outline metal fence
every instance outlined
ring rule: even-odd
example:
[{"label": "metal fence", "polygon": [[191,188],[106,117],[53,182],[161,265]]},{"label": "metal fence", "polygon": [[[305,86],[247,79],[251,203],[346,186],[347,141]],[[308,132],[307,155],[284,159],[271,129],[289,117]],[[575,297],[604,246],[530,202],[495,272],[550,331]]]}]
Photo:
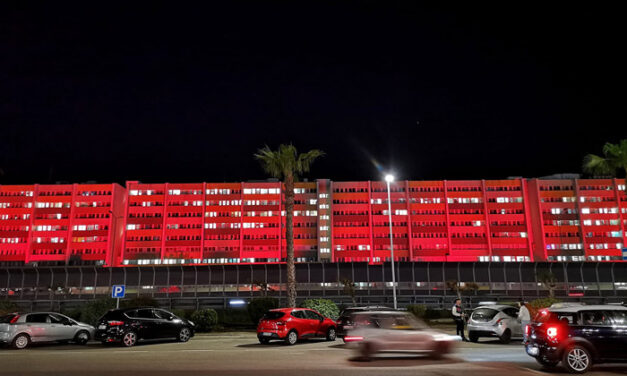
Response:
[{"label": "metal fence", "polygon": [[[48,267],[11,267],[0,269],[0,299],[9,299],[23,306],[46,308],[72,307],[89,300],[110,296],[112,284],[126,285],[126,297],[149,296],[173,308],[226,307],[230,301],[268,295],[284,299],[286,272],[285,264],[256,264],[252,265],[222,265],[107,268],[88,266]],[[627,297],[627,264],[623,263],[432,263],[398,262],[396,268],[398,301],[400,306],[416,303],[442,307],[454,299],[455,293],[447,287],[447,281],[459,281],[463,286],[471,283],[474,288],[464,292],[464,299],[473,306],[481,301],[531,299],[550,295],[546,286],[538,282],[536,276],[550,272],[555,278],[554,293],[559,299],[595,302],[620,302]],[[366,263],[303,263],[296,266],[299,300],[322,297],[346,304],[352,300],[342,281],[349,280],[353,282],[355,299],[360,304],[390,304],[392,299],[391,267],[389,263],[370,265]]]}]

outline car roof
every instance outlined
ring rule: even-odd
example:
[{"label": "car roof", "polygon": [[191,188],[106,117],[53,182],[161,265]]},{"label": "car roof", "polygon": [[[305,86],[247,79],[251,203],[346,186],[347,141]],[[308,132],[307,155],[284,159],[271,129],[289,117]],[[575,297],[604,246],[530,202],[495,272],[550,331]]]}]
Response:
[{"label": "car roof", "polygon": [[270,310],[270,311],[281,312],[290,312],[294,310],[308,310],[316,312],[315,311],[315,310],[307,308],[301,308],[295,307],[297,308],[279,308]]},{"label": "car roof", "polygon": [[518,308],[511,305],[500,304],[495,305],[486,305],[480,306],[474,309],[486,308],[498,310],[500,311],[507,308]]},{"label": "car roof", "polygon": [[614,305],[578,305],[576,306],[570,306],[558,308],[548,308],[548,311],[552,312],[556,312],[573,313],[586,310],[616,310],[627,311],[627,307]]}]

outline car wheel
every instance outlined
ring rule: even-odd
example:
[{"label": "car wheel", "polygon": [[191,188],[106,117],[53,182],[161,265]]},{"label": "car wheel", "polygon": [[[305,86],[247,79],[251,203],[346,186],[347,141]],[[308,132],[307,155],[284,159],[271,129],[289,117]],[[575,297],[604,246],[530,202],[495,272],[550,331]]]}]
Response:
[{"label": "car wheel", "polygon": [[562,361],[564,367],[571,373],[583,373],[589,370],[592,365],[592,360],[590,352],[584,347],[579,345],[574,345],[566,349],[564,353]]},{"label": "car wheel", "polygon": [[190,329],[185,327],[186,328],[182,328],[179,333],[178,340],[180,342],[188,342],[191,337],[191,333]]},{"label": "car wheel", "polygon": [[81,345],[86,345],[90,339],[90,336],[88,332],[86,331],[79,331],[75,336],[73,341],[78,344]]},{"label": "car wheel", "polygon": [[507,328],[499,338],[501,343],[506,344],[507,344],[510,342],[511,338],[511,331],[508,329]]},{"label": "car wheel", "polygon": [[328,341],[335,341],[336,339],[336,329],[332,327],[330,328],[329,328],[327,332],[326,339]]},{"label": "car wheel", "polygon": [[556,367],[559,362],[560,361],[549,361],[542,358],[536,358],[536,361],[545,368],[550,369]]},{"label": "car wheel", "polygon": [[294,345],[297,343],[298,337],[297,332],[293,330],[291,331],[290,331],[285,339],[285,343],[288,345]]},{"label": "car wheel", "polygon": [[129,331],[124,334],[122,338],[122,344],[126,347],[131,347],[135,345],[137,341],[137,335],[134,331]]},{"label": "car wheel", "polygon": [[23,334],[19,334],[13,339],[12,344],[13,348],[21,350],[27,348],[30,344],[31,341],[29,336],[26,334],[21,333]]},{"label": "car wheel", "polygon": [[270,340],[267,338],[258,338],[259,342],[264,345],[269,344]]},{"label": "car wheel", "polygon": [[476,333],[472,332],[469,332],[469,340],[474,343],[476,343],[477,342],[479,337],[478,337]]}]

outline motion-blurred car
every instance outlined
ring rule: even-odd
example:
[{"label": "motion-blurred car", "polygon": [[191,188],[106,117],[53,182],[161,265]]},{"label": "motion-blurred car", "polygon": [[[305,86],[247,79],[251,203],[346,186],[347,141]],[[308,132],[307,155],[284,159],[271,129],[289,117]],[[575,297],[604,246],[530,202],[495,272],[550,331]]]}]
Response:
[{"label": "motion-blurred car", "polygon": [[394,309],[383,306],[365,306],[363,307],[352,307],[344,309],[340,314],[338,319],[336,323],[337,327],[337,337],[344,338],[346,332],[352,329],[360,323],[354,323],[353,316],[355,313],[371,311],[390,311]]},{"label": "motion-blurred car", "polygon": [[312,338],[324,338],[329,341],[334,341],[336,338],[336,323],[332,319],[324,317],[314,310],[302,308],[282,308],[268,311],[259,322],[257,333],[258,339],[261,344],[267,344],[272,340],[281,340],[290,345],[294,345],[299,339]]},{"label": "motion-blurred car", "polygon": [[109,311],[100,319],[95,338],[104,343],[120,343],[127,347],[134,346],[138,341],[143,340],[174,339],[180,342],[186,342],[194,335],[195,323],[178,317],[172,313],[163,309],[146,307],[144,308],[137,308],[115,309]]},{"label": "motion-blurred car", "polygon": [[518,308],[507,305],[488,305],[478,307],[473,311],[467,323],[469,340],[476,343],[480,337],[498,337],[502,343],[509,343],[512,337],[522,338],[522,331],[521,324],[518,320]]},{"label": "motion-blurred car", "polygon": [[366,360],[370,359],[373,355],[381,353],[413,353],[424,354],[436,358],[451,352],[456,341],[461,339],[457,336],[453,336],[431,329],[425,324],[417,319],[410,313],[394,311],[374,311],[370,312],[362,312],[353,314],[354,320],[359,321],[365,324],[348,331],[344,338],[349,347],[354,347],[361,357]]},{"label": "motion-blurred car", "polygon": [[583,373],[589,370],[593,363],[612,362],[627,362],[627,308],[614,305],[600,305],[594,306],[575,305],[562,307],[553,307],[541,310],[527,327],[527,341],[525,345],[527,354],[533,357],[542,365],[547,368],[556,367],[560,362],[570,373]]},{"label": "motion-blurred car", "polygon": [[13,313],[0,317],[0,343],[12,345],[15,349],[23,349],[27,347],[32,343],[49,342],[73,342],[83,345],[87,343],[94,335],[95,330],[93,326],[74,320],[62,314],[50,312],[34,312],[32,313]]}]

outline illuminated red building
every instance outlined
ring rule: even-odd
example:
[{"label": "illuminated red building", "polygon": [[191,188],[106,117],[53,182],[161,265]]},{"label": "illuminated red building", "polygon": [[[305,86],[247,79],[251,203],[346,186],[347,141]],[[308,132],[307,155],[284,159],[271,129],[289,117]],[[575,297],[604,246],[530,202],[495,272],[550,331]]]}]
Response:
[{"label": "illuminated red building", "polygon": [[[261,263],[283,262],[286,256],[285,213],[280,183],[267,181],[238,183],[146,184],[131,180],[124,188],[116,184],[89,184],[0,186],[0,261],[18,263],[92,263],[109,266],[132,265]],[[400,181],[391,184],[392,229],[395,259],[407,261],[622,261],[626,243],[627,203],[624,181],[613,179],[576,180],[508,179],[471,181]],[[297,183],[294,223],[296,261],[364,261],[378,264],[390,258],[387,186],[382,181],[338,182],[323,180]]]}]

